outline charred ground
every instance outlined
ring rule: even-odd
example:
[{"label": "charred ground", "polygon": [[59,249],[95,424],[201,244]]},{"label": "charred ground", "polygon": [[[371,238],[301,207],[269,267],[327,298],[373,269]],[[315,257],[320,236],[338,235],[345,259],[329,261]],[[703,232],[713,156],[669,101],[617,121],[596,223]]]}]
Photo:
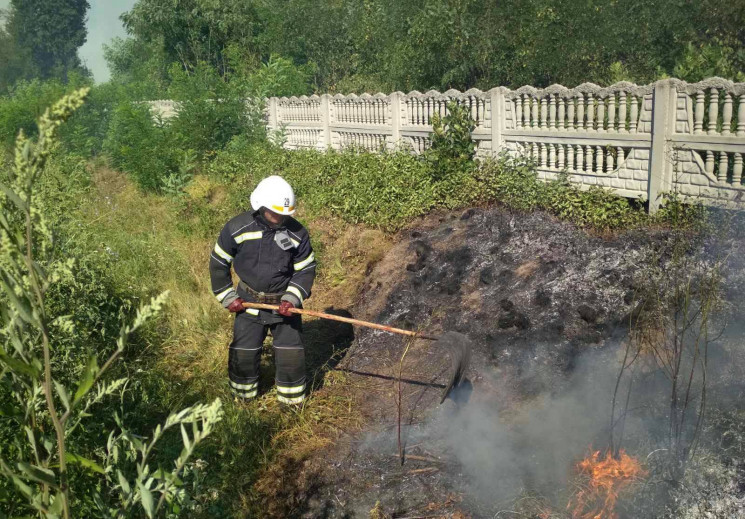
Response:
[{"label": "charred ground", "polygon": [[[441,406],[437,405],[450,365],[448,350],[422,340],[412,343],[402,364],[405,341],[382,332],[359,329],[337,369],[349,375],[348,390],[357,393],[367,424],[361,432],[341,435],[334,446],[294,467],[300,476],[275,512],[279,515],[314,517],[369,517],[371,510],[396,517],[448,517],[452,516],[492,517],[518,497],[539,494],[549,502],[566,502],[573,463],[592,445],[601,448],[607,437],[610,403],[623,345],[638,306],[647,268],[666,264],[672,253],[672,235],[666,230],[640,230],[610,237],[596,236],[540,213],[516,214],[501,208],[471,209],[462,213],[432,215],[401,234],[401,239],[371,271],[359,303],[352,311],[355,316],[404,328],[440,333],[453,330],[465,334],[475,345],[467,382]],[[727,286],[730,300],[742,294],[743,281],[739,256],[731,254]],[[397,409],[399,369],[402,380],[402,438],[407,458],[402,466],[397,455]],[[688,254],[720,254],[708,240],[692,240]],[[641,415],[628,427],[631,432],[651,427],[655,417]]]}]

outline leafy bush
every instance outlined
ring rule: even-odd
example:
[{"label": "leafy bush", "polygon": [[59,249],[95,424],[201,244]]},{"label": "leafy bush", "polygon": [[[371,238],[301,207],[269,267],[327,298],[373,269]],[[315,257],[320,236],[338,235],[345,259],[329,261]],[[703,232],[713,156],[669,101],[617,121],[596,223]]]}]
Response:
[{"label": "leafy bush", "polygon": [[474,160],[476,145],[472,138],[472,133],[476,126],[468,108],[461,105],[456,101],[452,101],[447,104],[447,114],[443,117],[435,113],[432,118],[433,129],[431,146],[423,155],[424,160],[428,162],[431,169],[431,174],[434,181],[435,197],[438,204],[448,208],[454,208],[474,202],[474,193],[478,190],[473,173],[477,166]]},{"label": "leafy bush", "polygon": [[475,144],[471,135],[477,125],[470,114],[470,110],[456,101],[449,101],[447,105],[447,113],[444,117],[437,113],[432,116],[432,124],[433,128],[431,148],[427,151],[427,159],[432,162],[439,177],[446,176],[454,170],[471,168],[475,152]]},{"label": "leafy bush", "polygon": [[157,190],[161,188],[166,177],[179,171],[179,152],[175,137],[167,125],[153,123],[149,107],[145,104],[122,103],[115,110],[103,146],[104,150],[110,155],[114,166],[131,174],[140,187],[146,190]]},{"label": "leafy bush", "polygon": [[575,224],[601,230],[629,228],[638,224],[647,217],[641,206],[630,204],[627,199],[614,194],[608,190],[598,186],[591,186],[585,190],[570,182],[568,175],[564,174],[554,181],[545,184],[545,194],[542,203],[542,207],[557,214],[560,218],[571,221]]},{"label": "leafy bush", "polygon": [[684,202],[682,198],[678,192],[674,191],[669,193],[662,193],[662,205],[654,216],[653,220],[680,229],[694,229],[701,230],[706,226],[709,215],[708,209],[700,203],[694,204]]},{"label": "leafy bush", "polygon": [[230,80],[237,92],[245,97],[261,99],[272,96],[299,96],[311,93],[311,78],[316,69],[312,63],[298,66],[289,59],[272,54],[265,63],[256,63],[251,56],[247,56],[245,49],[237,45],[231,45],[226,51],[230,65],[233,71],[230,75]]},{"label": "leafy bush", "polygon": [[562,174],[555,180],[548,182],[541,182],[538,178],[534,163],[527,158],[513,157],[506,154],[496,160],[488,161],[476,172],[481,188],[481,198],[482,202],[497,201],[515,209],[526,211],[538,209],[546,210],[578,225],[600,230],[628,228],[640,224],[647,218],[640,204],[630,203],[628,200],[598,186],[592,186],[588,189],[583,189],[578,185],[570,182],[568,174]]},{"label": "leafy bush", "polygon": [[289,152],[270,145],[250,145],[240,148],[232,147],[220,154],[208,168],[209,173],[217,178],[230,179],[234,207],[247,207],[248,195],[261,178],[273,174],[280,174],[292,184],[301,205],[310,213],[316,214],[328,211],[352,223],[363,223],[380,229],[395,230],[407,225],[411,218],[424,214],[435,205],[435,192],[430,169],[425,162],[403,151],[378,154],[350,151],[323,153],[309,150]]},{"label": "leafy bush", "polygon": [[60,138],[65,149],[87,157],[100,154],[103,150],[103,146],[116,108],[124,102],[135,100],[128,89],[123,85],[112,82],[91,87],[88,99],[84,105],[73,115],[68,123],[60,129]]},{"label": "leafy bush", "polygon": [[201,62],[193,71],[187,71],[175,63],[171,68],[172,83],[169,92],[171,98],[180,102],[179,115],[171,121],[169,130],[182,149],[194,149],[200,158],[220,150],[236,135],[245,135],[253,139],[261,139],[264,135],[262,106],[246,102],[245,93],[239,84],[229,82],[219,75],[216,70]]},{"label": "leafy bush", "polygon": [[691,82],[701,81],[707,78],[716,76],[731,79],[737,82],[745,81],[745,72],[742,71],[745,64],[745,51],[741,48],[734,48],[724,43],[715,37],[711,42],[695,45],[688,41],[685,51],[674,67],[672,72],[674,77]]},{"label": "leafy bush", "polygon": [[[450,158],[434,160],[429,154],[422,158],[400,151],[377,154],[350,150],[322,152],[307,150],[287,151],[268,145],[253,145],[237,140],[226,148],[206,169],[212,177],[229,183],[234,207],[247,208],[248,194],[261,178],[273,174],[280,174],[292,184],[302,205],[313,214],[329,211],[351,223],[363,223],[383,230],[394,231],[406,226],[412,219],[439,207],[452,209],[477,203],[484,204],[499,202],[513,209],[525,211],[543,209],[578,225],[602,230],[633,227],[647,220],[642,207],[599,187],[584,190],[569,181],[565,174],[553,182],[539,181],[534,163],[527,159],[508,155],[478,163],[459,155],[446,155],[442,148],[437,152]],[[442,165],[443,160],[450,160],[446,174],[435,173],[433,165]]]},{"label": "leafy bush", "polygon": [[[126,99],[118,104],[111,114],[88,123],[90,137],[87,141],[84,133],[77,141],[91,144],[95,150],[97,139],[110,118],[102,148],[110,155],[114,166],[131,174],[141,188],[152,191],[180,192],[188,182],[200,161],[209,160],[235,137],[245,144],[265,140],[266,134],[263,122],[263,106],[244,98],[245,86],[237,82],[232,84],[207,65],[203,64],[188,72],[175,63],[171,68],[170,97],[180,103],[178,115],[167,122],[154,121],[147,104],[131,102]],[[109,103],[101,103],[102,110],[108,110]]]},{"label": "leafy bush", "polygon": [[[43,81],[39,80],[18,83],[6,96],[0,97],[0,142],[11,148],[19,130],[23,130],[26,135],[33,136],[37,134],[36,122],[46,108],[62,96],[87,83],[87,79],[72,75],[66,84],[56,79]],[[115,107],[122,102],[131,99],[127,90],[122,84],[108,83],[90,87],[89,101],[74,114],[68,123],[59,130],[60,142],[69,151],[87,156],[100,153]]]},{"label": "leafy bush", "polygon": [[542,195],[545,185],[538,178],[534,163],[528,159],[520,157],[514,157],[505,153],[496,159],[484,161],[475,174],[479,182],[480,190],[479,197],[482,202],[497,201],[518,210],[529,211],[542,206]]},{"label": "leafy bush", "polygon": [[7,95],[0,97],[0,143],[8,147],[12,146],[19,131],[23,130],[26,135],[33,136],[37,133],[36,121],[43,113],[46,108],[65,94],[85,84],[85,79],[72,75],[67,85],[58,80],[52,80],[42,81],[37,79],[30,81],[22,81],[16,84]]}]

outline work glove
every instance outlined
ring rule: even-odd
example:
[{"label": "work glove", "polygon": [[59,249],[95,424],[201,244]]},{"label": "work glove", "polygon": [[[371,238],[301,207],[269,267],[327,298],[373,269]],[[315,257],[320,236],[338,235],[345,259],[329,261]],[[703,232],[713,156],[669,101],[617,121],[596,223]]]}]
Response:
[{"label": "work glove", "polygon": [[236,298],[235,300],[230,303],[227,307],[227,309],[231,312],[237,313],[242,311],[244,310],[243,303],[244,301],[240,298]]},{"label": "work glove", "polygon": [[289,317],[293,315],[289,310],[295,308],[295,305],[291,302],[287,300],[281,300],[278,310],[278,313],[286,317]]}]

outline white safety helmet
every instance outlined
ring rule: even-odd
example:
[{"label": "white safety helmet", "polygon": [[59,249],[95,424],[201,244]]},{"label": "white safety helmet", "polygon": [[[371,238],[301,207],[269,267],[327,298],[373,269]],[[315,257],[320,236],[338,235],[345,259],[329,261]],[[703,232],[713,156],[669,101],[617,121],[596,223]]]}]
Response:
[{"label": "white safety helmet", "polygon": [[262,206],[276,213],[284,215],[293,215],[295,212],[295,196],[292,188],[289,183],[279,176],[273,175],[261,180],[250,196],[250,202],[254,211],[259,210]]}]

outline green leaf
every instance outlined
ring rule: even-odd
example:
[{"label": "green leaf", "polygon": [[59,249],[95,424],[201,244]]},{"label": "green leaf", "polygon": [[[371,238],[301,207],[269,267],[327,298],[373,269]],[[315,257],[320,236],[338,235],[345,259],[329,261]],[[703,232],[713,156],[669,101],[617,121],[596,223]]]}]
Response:
[{"label": "green leaf", "polygon": [[24,213],[28,211],[28,203],[24,201],[19,197],[17,193],[3,183],[0,183],[0,189],[11,201],[20,210]]},{"label": "green leaf", "polygon": [[94,461],[78,455],[74,454],[70,452],[66,452],[65,457],[66,461],[70,463],[76,463],[87,469],[92,472],[103,474],[105,473],[104,469]]},{"label": "green leaf", "polygon": [[48,510],[49,514],[58,516],[62,514],[62,507],[63,499],[61,493],[57,493],[54,497],[54,501]]},{"label": "green leaf", "polygon": [[24,295],[19,296],[11,286],[11,281],[4,272],[0,272],[0,284],[6,293],[11,302],[11,306],[16,309],[21,317],[27,322],[34,325],[37,325],[37,319],[34,318],[31,304],[29,299]]},{"label": "green leaf", "polygon": [[155,506],[153,497],[151,492],[139,481],[137,483],[140,493],[142,506],[146,513],[149,518],[154,517],[155,513]]},{"label": "green leaf", "polygon": [[129,484],[129,483],[120,470],[117,469],[117,477],[120,485],[123,491],[127,494],[131,493],[131,488]]},{"label": "green leaf", "polygon": [[34,493],[32,489],[27,485],[16,475],[11,476],[14,483],[19,492],[25,496],[29,500],[33,500]]},{"label": "green leaf", "polygon": [[0,352],[0,362],[4,363],[15,372],[27,375],[33,378],[37,378],[39,375],[39,371],[34,365],[15,358],[8,355],[4,352]]},{"label": "green leaf", "polygon": [[53,382],[57,392],[66,410],[69,410],[71,407],[68,393],[64,386],[57,381],[55,379]]},{"label": "green leaf", "polygon": [[57,484],[55,475],[53,471],[32,465],[25,462],[18,462],[16,465],[20,471],[30,479],[47,485],[54,486]]},{"label": "green leaf", "polygon": [[99,370],[96,357],[91,355],[81,378],[81,381],[75,394],[73,404],[79,402],[90,390],[94,382],[96,376]]},{"label": "green leaf", "polygon": [[165,471],[161,466],[151,475],[154,479],[167,481],[176,486],[183,486],[183,481],[176,475],[172,473]]},{"label": "green leaf", "polygon": [[189,449],[191,448],[191,442],[183,424],[183,422],[180,426],[180,427],[182,438],[183,443],[186,448]]},{"label": "green leaf", "polygon": [[0,416],[7,417],[12,417],[22,415],[20,411],[16,406],[15,402],[12,400],[5,400],[0,403]]}]

